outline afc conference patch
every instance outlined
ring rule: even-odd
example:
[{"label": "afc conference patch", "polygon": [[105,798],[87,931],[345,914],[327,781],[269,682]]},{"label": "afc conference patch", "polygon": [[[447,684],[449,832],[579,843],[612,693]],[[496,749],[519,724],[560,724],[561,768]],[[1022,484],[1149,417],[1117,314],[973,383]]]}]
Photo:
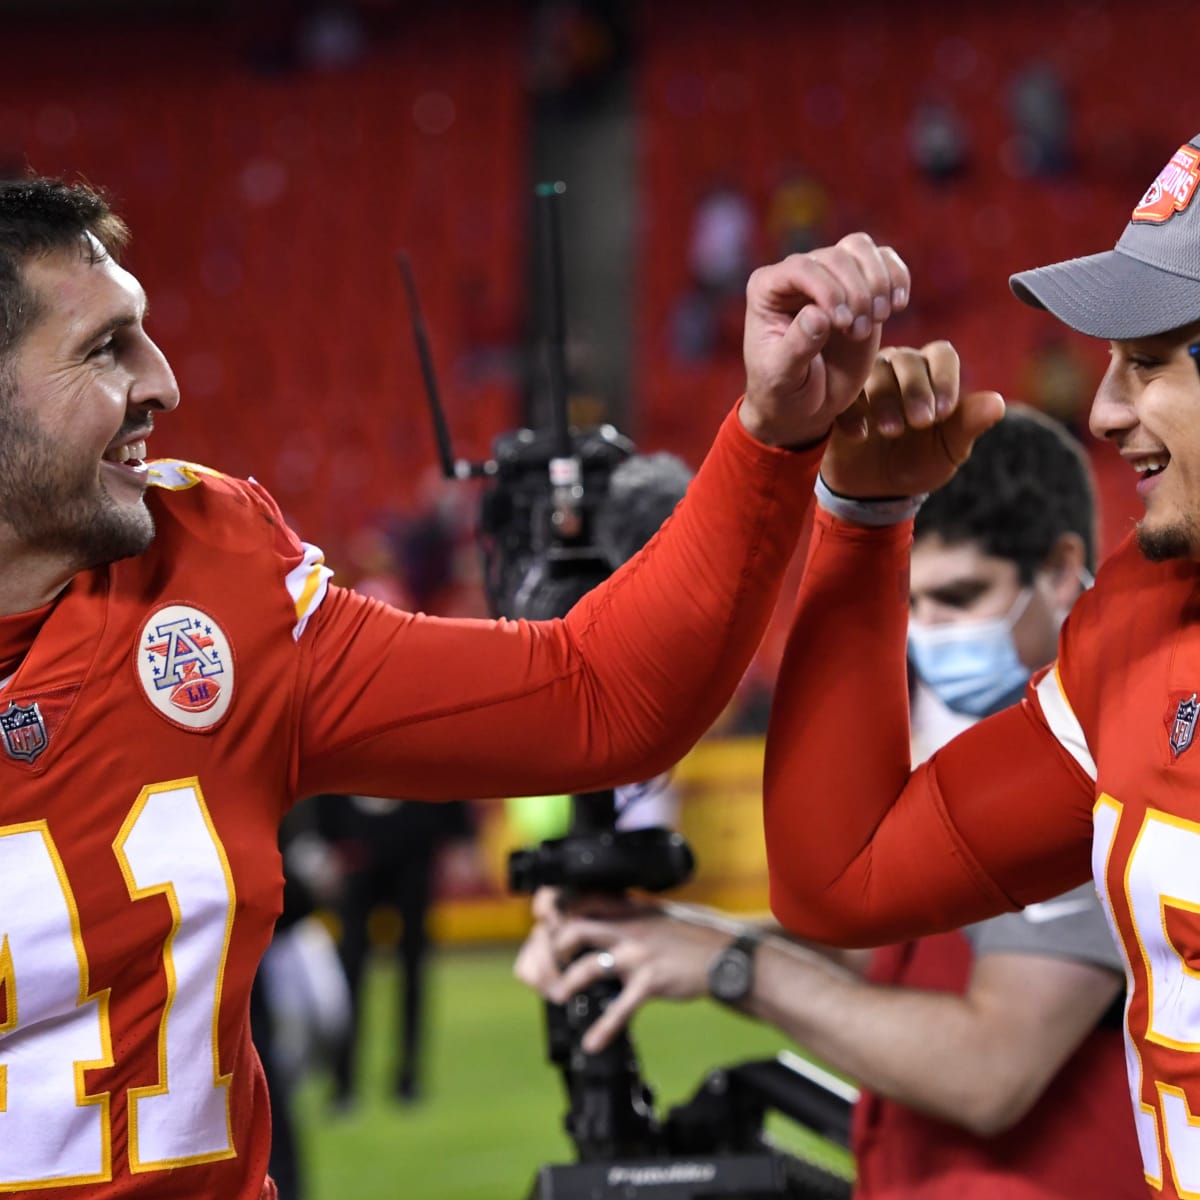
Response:
[{"label": "afc conference patch", "polygon": [[14,700],[0,716],[0,733],[6,753],[12,758],[32,763],[48,746],[48,732],[38,703],[18,704]]},{"label": "afc conference patch", "polygon": [[1166,721],[1169,743],[1173,759],[1178,758],[1192,743],[1200,710],[1196,691],[1177,700],[1173,696],[1167,712]]},{"label": "afc conference patch", "polygon": [[136,669],[144,694],[152,706],[171,723],[190,731],[204,731],[214,728],[228,712],[234,694],[234,662],[232,648],[224,631],[211,615],[191,605],[174,604],[157,609],[143,625],[136,647]]}]

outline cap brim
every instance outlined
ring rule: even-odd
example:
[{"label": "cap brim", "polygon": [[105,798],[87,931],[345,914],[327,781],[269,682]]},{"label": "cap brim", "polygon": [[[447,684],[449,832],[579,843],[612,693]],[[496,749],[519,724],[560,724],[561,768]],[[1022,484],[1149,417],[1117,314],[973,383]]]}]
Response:
[{"label": "cap brim", "polygon": [[1032,307],[1046,309],[1069,327],[1087,335],[1106,340],[1129,340],[1152,336],[1200,321],[1200,281],[1164,271],[1118,250],[1113,250],[1022,272],[1010,277],[1010,286],[1016,297]]}]

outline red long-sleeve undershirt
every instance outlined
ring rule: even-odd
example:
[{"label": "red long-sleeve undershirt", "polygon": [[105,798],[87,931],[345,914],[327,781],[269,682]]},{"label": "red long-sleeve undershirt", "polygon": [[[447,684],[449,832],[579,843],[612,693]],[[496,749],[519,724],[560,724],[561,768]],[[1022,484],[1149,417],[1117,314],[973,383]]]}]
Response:
[{"label": "red long-sleeve undershirt", "polygon": [[821,450],[795,453],[767,448],[750,437],[731,413],[676,513],[644,550],[576,606],[564,620],[539,623],[442,620],[397,612],[339,589],[332,590],[300,642],[305,662],[300,739],[296,751],[298,792],[351,791],[429,799],[589,790],[653,776],[675,762],[704,733],[727,702],[759,644],[805,516]]},{"label": "red long-sleeve undershirt", "polygon": [[853,526],[819,511],[773,706],[765,763],[764,812],[773,909],[783,924],[802,936],[842,945],[879,945],[957,926],[1067,890],[1089,874],[1090,804],[1079,776],[1029,701],[980,722],[912,773],[909,754],[905,649],[911,523],[877,529]]}]

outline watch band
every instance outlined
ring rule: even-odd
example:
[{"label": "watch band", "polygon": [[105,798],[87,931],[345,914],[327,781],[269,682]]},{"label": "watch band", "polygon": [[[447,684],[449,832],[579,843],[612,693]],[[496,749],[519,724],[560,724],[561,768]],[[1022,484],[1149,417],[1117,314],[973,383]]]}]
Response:
[{"label": "watch band", "polygon": [[714,998],[728,1005],[737,1005],[749,995],[753,987],[755,954],[762,938],[755,932],[745,931],[728,944],[713,960],[708,973],[708,990]]}]

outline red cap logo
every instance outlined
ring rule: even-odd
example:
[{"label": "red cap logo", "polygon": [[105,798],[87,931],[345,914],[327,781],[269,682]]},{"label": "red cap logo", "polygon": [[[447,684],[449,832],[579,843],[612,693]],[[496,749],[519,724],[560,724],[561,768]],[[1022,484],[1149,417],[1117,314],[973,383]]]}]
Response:
[{"label": "red cap logo", "polygon": [[1188,206],[1200,181],[1200,150],[1186,144],[1180,147],[1149,188],[1131,215],[1134,222],[1162,223]]}]

